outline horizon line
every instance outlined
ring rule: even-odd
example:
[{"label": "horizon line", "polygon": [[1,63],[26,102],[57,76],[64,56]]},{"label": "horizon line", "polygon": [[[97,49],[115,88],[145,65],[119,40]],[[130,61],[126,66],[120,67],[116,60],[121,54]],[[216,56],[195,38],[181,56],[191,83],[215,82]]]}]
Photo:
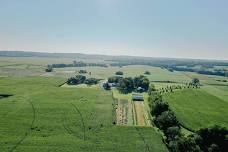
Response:
[{"label": "horizon line", "polygon": [[184,57],[175,57],[159,56],[147,56],[135,55],[119,54],[111,55],[113,54],[107,54],[93,53],[89,53],[73,52],[61,52],[49,51],[41,52],[43,51],[27,50],[0,50],[0,52],[25,52],[36,53],[40,53],[57,54],[78,54],[95,56],[96,55],[100,56],[119,57],[131,57],[148,58],[152,58],[169,59],[177,59],[182,60],[180,59],[189,60],[207,60],[220,61],[224,61],[228,62],[228,59],[224,59],[210,58],[200,58],[188,57],[190,58]]}]

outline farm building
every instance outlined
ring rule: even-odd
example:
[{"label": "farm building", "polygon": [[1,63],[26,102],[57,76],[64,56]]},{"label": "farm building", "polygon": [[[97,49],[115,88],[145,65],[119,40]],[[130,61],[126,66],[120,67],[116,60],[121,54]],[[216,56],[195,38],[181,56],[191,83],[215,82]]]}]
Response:
[{"label": "farm building", "polygon": [[144,99],[143,95],[139,94],[132,94],[132,101],[144,101]]}]

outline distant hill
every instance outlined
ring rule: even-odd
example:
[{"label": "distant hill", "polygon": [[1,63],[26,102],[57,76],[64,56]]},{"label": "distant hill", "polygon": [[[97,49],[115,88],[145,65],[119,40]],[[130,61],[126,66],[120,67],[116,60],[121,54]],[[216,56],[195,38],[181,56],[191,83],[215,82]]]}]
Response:
[{"label": "distant hill", "polygon": [[118,56],[102,55],[92,54],[72,53],[53,53],[37,52],[17,51],[0,51],[0,57],[41,57],[58,58],[62,58],[81,59],[91,59],[98,60],[109,61],[123,65],[127,64],[131,64],[156,65],[160,66],[161,65],[184,65],[188,64],[199,65],[205,64],[212,65],[227,65],[228,61],[222,60],[215,60],[195,59],[190,59],[170,58],[161,58],[149,57],[129,56]]}]

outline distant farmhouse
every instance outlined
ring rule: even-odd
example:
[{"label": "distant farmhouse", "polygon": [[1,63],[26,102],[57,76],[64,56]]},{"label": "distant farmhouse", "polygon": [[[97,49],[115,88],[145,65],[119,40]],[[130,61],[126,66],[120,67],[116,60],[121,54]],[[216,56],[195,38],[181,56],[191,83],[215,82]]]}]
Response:
[{"label": "distant farmhouse", "polygon": [[144,99],[143,95],[139,94],[132,94],[132,101],[144,101]]}]

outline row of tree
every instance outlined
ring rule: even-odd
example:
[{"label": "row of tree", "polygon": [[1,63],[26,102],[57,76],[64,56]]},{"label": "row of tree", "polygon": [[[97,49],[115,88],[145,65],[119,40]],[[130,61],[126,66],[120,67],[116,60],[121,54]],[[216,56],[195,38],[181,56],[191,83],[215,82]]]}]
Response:
[{"label": "row of tree", "polygon": [[66,83],[69,85],[72,85],[85,84],[91,85],[96,84],[99,82],[99,79],[93,78],[86,78],[86,76],[82,75],[77,75],[74,77],[72,77],[68,79]]},{"label": "row of tree", "polygon": [[171,93],[175,91],[175,90],[179,90],[189,88],[187,89],[192,88],[199,88],[200,84],[200,80],[198,78],[194,78],[193,77],[192,82],[183,84],[184,85],[174,85],[163,87],[157,90],[158,92],[162,94],[163,93],[167,93],[171,92]]},{"label": "row of tree", "polygon": [[67,64],[64,63],[56,64],[47,65],[53,68],[57,68],[72,67],[81,67],[92,66],[107,67],[108,67],[107,64],[99,63],[86,63],[82,61],[73,61],[73,63]]},{"label": "row of tree", "polygon": [[167,66],[163,67],[166,68],[166,69],[172,72],[175,71],[182,71],[191,72],[195,72],[200,74],[211,75],[216,75],[221,76],[228,77],[228,71],[225,69],[216,69],[212,70],[207,68],[195,69],[197,68],[187,67],[171,66]]},{"label": "row of tree", "polygon": [[217,126],[206,128],[201,129],[186,137],[181,132],[181,125],[177,119],[174,113],[169,107],[168,103],[164,101],[163,100],[161,94],[157,92],[157,91],[154,86],[155,85],[150,85],[148,92],[149,96],[149,104],[151,111],[151,115],[155,117],[154,120],[154,124],[164,133],[165,137],[165,141],[168,147],[171,152],[220,152],[218,151],[225,152],[228,148],[227,139],[228,131],[226,128]]},{"label": "row of tree", "polygon": [[149,86],[150,81],[149,83],[148,77],[147,79],[145,76],[141,75],[139,76],[137,76],[133,78],[131,77],[125,77],[125,78],[117,76],[112,77],[108,78],[108,83],[115,83],[118,90],[123,93],[127,93],[137,90],[139,88],[140,88],[145,91],[147,91]]}]

